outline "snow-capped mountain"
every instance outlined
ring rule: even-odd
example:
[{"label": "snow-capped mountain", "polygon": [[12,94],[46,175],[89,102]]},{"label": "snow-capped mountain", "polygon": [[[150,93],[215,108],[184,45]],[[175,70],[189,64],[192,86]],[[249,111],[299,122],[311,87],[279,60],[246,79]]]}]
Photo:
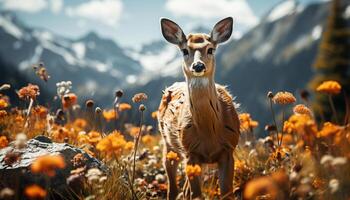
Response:
[{"label": "snow-capped mountain", "polygon": [[[38,83],[43,89],[50,88],[50,91],[54,91],[55,83],[60,81],[71,80],[76,93],[82,96],[99,98],[100,97],[110,96],[113,98],[113,91],[117,88],[123,87],[128,84],[130,77],[137,76],[142,71],[142,67],[138,61],[128,56],[125,50],[117,45],[113,40],[101,38],[96,33],[90,33],[79,39],[68,39],[54,34],[47,30],[30,28],[21,23],[12,13],[4,12],[0,16],[0,61],[7,64],[1,66],[3,72],[13,71],[27,78],[28,81]],[[32,68],[32,64],[36,64],[43,61],[51,77],[47,84],[40,80],[35,74]],[[3,82],[7,81],[5,76],[5,80],[0,80]]]}]

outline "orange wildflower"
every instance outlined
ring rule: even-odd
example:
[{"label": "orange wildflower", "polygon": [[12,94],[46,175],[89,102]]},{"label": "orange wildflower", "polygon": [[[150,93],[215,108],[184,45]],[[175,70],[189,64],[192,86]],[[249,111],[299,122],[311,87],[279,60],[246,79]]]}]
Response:
[{"label": "orange wildflower", "polygon": [[44,106],[37,106],[33,109],[33,113],[39,117],[43,119],[45,119],[48,113],[47,107],[46,109]]},{"label": "orange wildflower", "polygon": [[47,195],[47,191],[40,187],[41,186],[36,185],[32,185],[25,188],[25,195],[30,199],[34,199],[36,200],[41,199],[45,199],[46,195]]},{"label": "orange wildflower", "polygon": [[340,132],[341,131],[341,127],[330,122],[325,122],[322,128],[318,133],[319,138],[320,137],[324,137],[333,136]]},{"label": "orange wildflower", "polygon": [[66,138],[69,138],[70,134],[69,130],[64,127],[60,127],[62,128],[58,128],[58,129],[53,131],[52,133],[52,137],[53,139],[58,141],[61,142]]},{"label": "orange wildflower", "polygon": [[257,127],[258,126],[258,122],[253,120],[251,119],[253,118],[251,118],[249,113],[242,113],[240,114],[239,115],[240,125],[240,129],[243,131],[251,131],[252,129]]},{"label": "orange wildflower", "polygon": [[133,107],[129,104],[127,103],[120,103],[119,106],[119,110],[120,112],[128,110],[129,110]]},{"label": "orange wildflower", "polygon": [[5,117],[7,114],[8,113],[4,110],[0,110],[0,118]]},{"label": "orange wildflower", "polygon": [[248,182],[245,188],[244,193],[244,199],[250,200],[261,199],[276,199],[277,197],[278,192],[278,188],[271,177],[266,176],[264,177],[260,177],[252,180]]},{"label": "orange wildflower", "polygon": [[284,124],[283,128],[283,132],[291,134],[289,133],[292,133],[295,129],[294,124],[289,121],[285,121]]},{"label": "orange wildflower", "polygon": [[96,146],[96,149],[102,152],[106,153],[107,157],[109,157],[114,154],[115,155],[117,156],[121,154],[126,144],[126,142],[123,135],[121,135],[121,133],[117,131],[114,131],[114,132],[110,134],[104,138],[100,141],[98,143]]},{"label": "orange wildflower", "polygon": [[63,157],[59,155],[44,155],[46,156],[42,156],[36,159],[31,166],[31,171],[34,173],[43,173],[51,177],[55,176],[55,170],[58,169],[62,169],[66,167],[65,162]]},{"label": "orange wildflower", "polygon": [[131,127],[129,131],[129,134],[133,137],[137,137],[139,135],[140,129],[139,127]]},{"label": "orange wildflower", "polygon": [[4,109],[4,108],[8,107],[8,104],[6,100],[4,99],[0,99],[0,109]]},{"label": "orange wildflower", "polygon": [[316,89],[316,91],[329,94],[339,94],[341,91],[341,85],[336,81],[325,81],[319,85]]},{"label": "orange wildflower", "polygon": [[88,139],[89,143],[94,144],[98,143],[102,138],[101,134],[99,132],[95,131],[90,131],[88,134]]},{"label": "orange wildflower", "polygon": [[103,116],[106,120],[108,122],[110,121],[118,118],[117,114],[114,109],[109,109],[111,110],[103,110]]},{"label": "orange wildflower", "polygon": [[169,151],[166,156],[166,159],[172,161],[178,161],[179,159],[179,157],[177,153],[172,151]]},{"label": "orange wildflower", "polygon": [[62,98],[62,104],[64,109],[68,109],[77,103],[77,96],[73,93],[67,93],[69,94],[65,94]]},{"label": "orange wildflower", "polygon": [[154,141],[154,137],[150,135],[146,135],[141,138],[143,139],[141,139],[144,144],[150,144]]},{"label": "orange wildflower", "polygon": [[295,114],[303,114],[312,116],[312,113],[310,109],[306,106],[302,104],[297,104],[299,105],[294,106],[293,111]]},{"label": "orange wildflower", "polygon": [[279,104],[284,105],[291,104],[296,102],[296,98],[294,97],[292,93],[286,92],[279,92],[272,98],[274,99],[272,99],[275,104]]},{"label": "orange wildflower", "polygon": [[192,179],[196,176],[200,176],[201,174],[201,167],[197,164],[193,165],[187,165],[185,169],[185,171],[187,175],[190,178],[188,179]]},{"label": "orange wildflower", "polygon": [[158,111],[155,111],[151,113],[151,117],[154,119],[157,119],[158,113]]},{"label": "orange wildflower", "polygon": [[21,88],[17,93],[20,99],[36,99],[36,98],[40,93],[39,87],[36,85],[30,84],[29,82],[28,86],[24,87]]},{"label": "orange wildflower", "polygon": [[125,145],[124,149],[127,151],[131,151],[134,147],[134,142],[128,141]]},{"label": "orange wildflower", "polygon": [[77,128],[84,129],[87,125],[87,121],[83,119],[79,118],[77,118],[74,122],[74,126],[79,127]]},{"label": "orange wildflower", "polygon": [[0,149],[8,146],[8,141],[6,137],[7,136],[0,136]]}]

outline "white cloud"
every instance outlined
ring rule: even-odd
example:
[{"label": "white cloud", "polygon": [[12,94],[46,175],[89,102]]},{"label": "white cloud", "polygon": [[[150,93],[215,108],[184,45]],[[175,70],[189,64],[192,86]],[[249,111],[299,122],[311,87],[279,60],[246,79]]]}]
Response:
[{"label": "white cloud", "polygon": [[100,22],[110,26],[113,26],[117,24],[121,16],[122,10],[123,10],[123,6],[121,0],[91,0],[89,1],[81,4],[75,7],[70,7],[66,9],[67,14],[72,17],[76,16],[79,17]]},{"label": "white cloud", "polygon": [[1,2],[4,9],[9,10],[21,11],[26,12],[33,13],[38,12],[48,7],[47,2],[46,0],[2,0]]},{"label": "white cloud", "polygon": [[251,9],[245,0],[190,0],[192,1],[186,0],[167,0],[166,5],[166,9],[173,13],[174,15],[179,16],[185,16],[189,17],[207,19],[223,17],[229,16],[233,16],[237,23],[244,24],[248,26],[252,26],[257,25],[258,19],[253,13]]},{"label": "white cloud", "polygon": [[64,0],[50,0],[50,8],[53,13],[58,13],[62,10],[64,2],[62,1]]}]

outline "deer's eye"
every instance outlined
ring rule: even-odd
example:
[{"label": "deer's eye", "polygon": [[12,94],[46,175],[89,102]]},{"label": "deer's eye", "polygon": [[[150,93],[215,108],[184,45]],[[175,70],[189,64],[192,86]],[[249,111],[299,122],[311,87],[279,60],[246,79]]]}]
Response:
[{"label": "deer's eye", "polygon": [[183,49],[181,50],[183,54],[183,56],[187,56],[189,53],[187,49]]},{"label": "deer's eye", "polygon": [[214,49],[213,48],[209,48],[207,51],[207,54],[211,54],[210,55],[214,53]]}]

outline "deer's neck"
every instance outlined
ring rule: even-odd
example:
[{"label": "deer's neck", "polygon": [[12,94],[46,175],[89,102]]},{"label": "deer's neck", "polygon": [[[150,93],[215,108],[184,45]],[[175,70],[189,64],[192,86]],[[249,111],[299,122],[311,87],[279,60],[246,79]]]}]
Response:
[{"label": "deer's neck", "polygon": [[187,78],[188,94],[188,98],[190,106],[190,110],[192,117],[193,122],[197,127],[202,128],[211,132],[215,132],[215,128],[219,121],[219,117],[220,110],[215,84],[214,79],[202,77],[194,78]]}]

